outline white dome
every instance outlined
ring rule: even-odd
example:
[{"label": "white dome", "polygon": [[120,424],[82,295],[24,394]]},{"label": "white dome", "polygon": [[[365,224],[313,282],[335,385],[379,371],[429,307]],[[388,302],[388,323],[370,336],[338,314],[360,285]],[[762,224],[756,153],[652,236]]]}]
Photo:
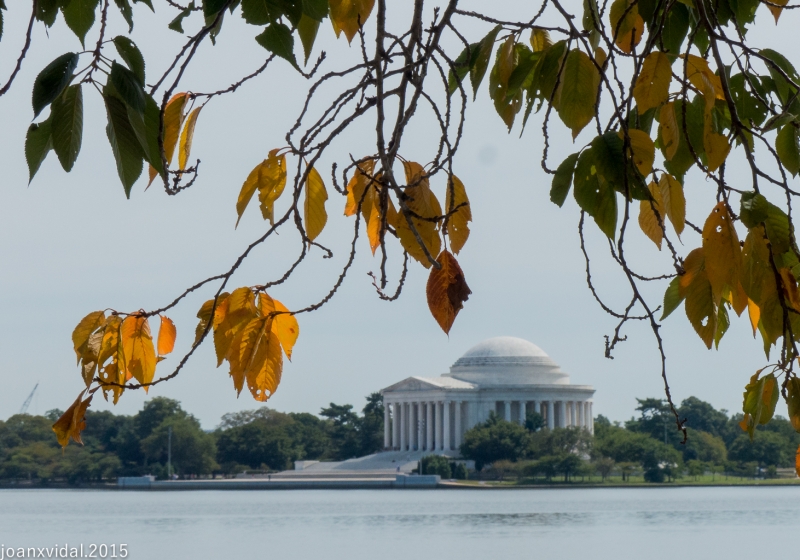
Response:
[{"label": "white dome", "polygon": [[541,348],[526,340],[514,337],[504,336],[484,340],[471,348],[451,366],[450,372],[447,376],[484,386],[546,384],[569,384],[569,377]]}]

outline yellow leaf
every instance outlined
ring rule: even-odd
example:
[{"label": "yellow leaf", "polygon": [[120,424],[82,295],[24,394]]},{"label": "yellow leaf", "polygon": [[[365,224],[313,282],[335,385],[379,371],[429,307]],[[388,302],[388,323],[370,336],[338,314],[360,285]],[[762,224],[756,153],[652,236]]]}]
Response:
[{"label": "yellow leaf", "polygon": [[669,92],[669,87],[672,77],[671,63],[667,55],[659,51],[653,51],[644,60],[641,71],[634,87],[633,93],[640,115],[652,108],[660,105],[668,100]]},{"label": "yellow leaf", "polygon": [[673,102],[669,102],[662,107],[660,111],[661,138],[665,151],[666,158],[671,161],[677,152],[680,142],[680,134],[675,112],[675,107]]},{"label": "yellow leaf", "polygon": [[251,320],[257,316],[257,310],[255,306],[255,296],[250,288],[244,287],[235,290],[223,301],[218,305],[214,319],[214,343],[219,366],[228,356],[232,348],[231,344],[234,338]]},{"label": "yellow leaf", "polygon": [[64,448],[68,445],[70,438],[79,444],[83,445],[80,434],[86,425],[85,418],[86,411],[90,404],[93,397],[91,394],[84,400],[82,400],[86,391],[82,391],[74,402],[61,416],[53,425],[52,428],[56,435],[59,444]]},{"label": "yellow leaf", "polygon": [[236,207],[238,217],[235,228],[238,224],[246,208],[258,187],[261,167],[266,164],[266,160],[262,160],[249,174],[242,186],[237,200]]},{"label": "yellow leaf", "polygon": [[779,268],[779,273],[781,277],[784,296],[784,300],[793,308],[797,311],[800,311],[800,294],[796,280],[790,269],[786,267]]},{"label": "yellow leaf", "polygon": [[679,294],[681,298],[685,298],[689,287],[696,277],[704,268],[704,256],[702,248],[696,248],[689,253],[683,262],[684,274],[679,277]]},{"label": "yellow leaf", "polygon": [[[632,154],[632,158],[639,171],[643,176],[647,176],[652,170],[653,164],[655,157],[655,146],[649,135],[643,131],[631,128],[627,131],[630,139],[630,147]],[[624,135],[622,131],[618,131],[618,136],[624,140]]]},{"label": "yellow leaf", "polygon": [[[399,213],[397,219],[396,229],[402,246],[409,254],[426,268],[430,268],[431,264],[409,226],[408,221],[412,223],[431,256],[439,254],[441,247],[441,240],[439,234],[439,221],[435,222],[418,218],[410,214],[406,217],[405,213]],[[441,206],[430,188],[429,182],[424,169],[420,164],[413,162],[403,162],[406,176],[407,186],[404,192],[408,209],[423,218],[436,218],[441,216]]]},{"label": "yellow leaf", "polygon": [[321,233],[327,221],[327,214],[325,208],[325,203],[328,199],[328,195],[323,181],[316,169],[312,167],[309,172],[306,184],[306,196],[304,206],[304,218],[306,230],[306,235],[311,242]]},{"label": "yellow leaf", "polygon": [[723,295],[728,290],[734,290],[738,288],[742,269],[742,253],[739,239],[724,201],[717,204],[705,222],[703,229],[703,247],[705,258],[705,266],[712,289],[715,306],[719,306]]},{"label": "yellow leaf", "polygon": [[187,164],[190,156],[197,119],[202,106],[200,106],[192,110],[187,119],[180,138],[179,153],[179,167],[182,171],[187,168]]},{"label": "yellow leaf", "polygon": [[370,15],[374,5],[374,0],[329,0],[330,12],[331,19],[337,39],[339,36],[342,30],[350,43],[358,31],[360,26],[363,26]]},{"label": "yellow leaf", "polygon": [[172,320],[162,314],[160,317],[160,324],[157,345],[158,354],[163,356],[172,352],[173,351],[176,338],[176,328]]},{"label": "yellow leaf", "polygon": [[[662,226],[664,218],[662,214],[661,199],[660,191],[655,183],[652,181],[648,187],[653,198],[653,201],[645,200],[640,201],[640,210],[638,219],[640,227],[647,237],[653,241],[660,251],[664,233]],[[659,221],[659,216],[661,216],[661,224]]]},{"label": "yellow leaf", "polygon": [[469,237],[470,231],[468,224],[472,219],[471,209],[464,185],[457,176],[451,175],[448,184],[448,188],[445,197],[445,213],[449,215],[453,211],[453,207],[458,209],[449,217],[445,225],[445,232],[448,237],[451,251],[456,254],[460,252]]},{"label": "yellow leaf", "polygon": [[130,315],[123,320],[120,333],[123,352],[128,373],[141,384],[149,384],[153,379],[156,367],[156,354],[147,317],[136,315]]},{"label": "yellow leaf", "polygon": [[538,52],[543,51],[553,45],[553,43],[547,30],[539,28],[535,28],[531,30],[530,43],[533,51]]},{"label": "yellow leaf", "polygon": [[629,0],[615,0],[611,6],[609,13],[612,34],[616,45],[625,53],[630,53],[636,45],[640,43],[644,27],[644,22],[638,11],[638,4],[634,4]]},{"label": "yellow leaf", "polygon": [[[211,319],[211,312],[214,307],[214,298],[205,302],[196,315],[200,321],[196,328],[196,336],[193,345],[197,344],[206,328],[206,326]],[[230,294],[227,292],[222,292],[217,300],[217,304],[214,315],[217,316],[217,311],[222,304],[222,303]],[[213,323],[215,327],[219,323]]]},{"label": "yellow leaf", "polygon": [[275,393],[281,380],[283,361],[279,340],[273,329],[264,335],[258,349],[258,354],[253,361],[258,367],[250,368],[247,375],[248,388],[256,401],[265,402]]},{"label": "yellow leaf", "polygon": [[163,142],[165,154],[167,162],[171,164],[181,128],[185,117],[184,109],[189,99],[189,93],[179,93],[172,96],[165,107],[164,116],[164,133]]},{"label": "yellow leaf", "polygon": [[713,106],[714,99],[726,100],[725,99],[720,78],[710,68],[706,60],[698,56],[689,54],[687,62],[687,77],[692,84],[701,91],[705,98],[707,106],[710,102]]},{"label": "yellow leaf", "polygon": [[344,214],[347,216],[352,216],[356,214],[359,205],[362,201],[366,187],[371,182],[371,178],[374,177],[374,170],[375,160],[367,160],[358,164],[354,173],[347,186],[347,199]]},{"label": "yellow leaf", "polygon": [[742,252],[742,263],[741,284],[748,297],[758,308],[758,317],[765,340],[769,345],[774,344],[783,333],[783,309],[780,304],[776,282],[770,258],[770,249],[767,242],[764,227],[760,224],[750,230],[746,238]]},{"label": "yellow leaf", "polygon": [[760,310],[753,300],[748,298],[748,316],[750,320],[754,338],[758,329],[758,324],[760,320]]},{"label": "yellow leaf", "polygon": [[796,377],[790,377],[787,382],[787,403],[789,419],[795,431],[800,432],[800,379]]},{"label": "yellow leaf", "polygon": [[661,196],[662,206],[666,215],[669,219],[679,237],[683,231],[685,226],[685,200],[683,188],[680,182],[671,175],[664,173],[659,180],[659,188]]},{"label": "yellow leaf", "polygon": [[74,349],[79,363],[86,352],[88,348],[91,335],[106,323],[105,311],[95,311],[85,316],[75,328],[72,334],[72,338]]},{"label": "yellow leaf", "polygon": [[[777,26],[778,21],[783,10],[783,8],[779,6],[784,6],[788,3],[788,0],[770,0],[770,4],[766,4],[767,8],[769,9],[773,16]],[[772,4],[777,4],[778,6],[771,5]]]},{"label": "yellow leaf", "polygon": [[269,219],[271,225],[274,225],[274,203],[281,195],[285,187],[287,178],[286,165],[286,158],[284,154],[277,155],[278,150],[271,150],[268,157],[262,164],[259,171],[259,183],[258,183],[260,207],[262,215],[265,220]]},{"label": "yellow leaf", "polygon": [[272,317],[272,330],[278,338],[283,349],[288,359],[291,361],[292,351],[300,332],[298,321],[280,301],[274,299],[263,292],[259,294],[259,308],[263,316],[267,316],[272,313],[279,312]]},{"label": "yellow leaf", "polygon": [[[718,169],[726,159],[730,150],[730,145],[726,137],[720,134],[714,132],[710,132],[704,135],[704,146],[706,153],[708,164],[708,171],[712,172]],[[709,116],[707,116],[705,121],[709,122]]]},{"label": "yellow leaf", "polygon": [[459,311],[463,308],[463,304],[468,298],[471,292],[465,280],[464,275],[455,257],[445,249],[436,260],[441,265],[440,269],[432,268],[427,282],[426,291],[428,306],[434,318],[446,334],[448,334]]},{"label": "yellow leaf", "polygon": [[148,174],[149,175],[148,182],[147,186],[145,190],[147,190],[154,180],[158,175],[158,173],[156,169],[151,165],[149,165]]},{"label": "yellow leaf", "polygon": [[573,140],[580,132],[592,119],[595,115],[595,106],[597,99],[597,93],[600,83],[600,75],[595,65],[587,55],[578,49],[573,49],[568,53],[559,83],[558,89],[553,100],[553,105],[557,110],[559,116],[566,126],[572,130]]},{"label": "yellow leaf", "polygon": [[255,317],[249,321],[236,335],[232,340],[228,358],[230,366],[230,374],[234,381],[234,385],[238,395],[242,390],[245,379],[252,369],[260,369],[261,365],[258,361],[259,357],[259,347],[265,334],[268,330],[270,320],[266,317]]},{"label": "yellow leaf", "polygon": [[[396,227],[397,221],[397,213],[391,198],[389,195],[388,190],[384,191],[384,187],[380,183],[381,174],[378,174],[375,181],[369,186],[362,203],[362,209],[365,213],[364,217],[367,227],[367,234],[373,256],[380,245],[386,230],[386,226]],[[384,222],[381,196],[385,191],[386,215]]]},{"label": "yellow leaf", "polygon": [[598,46],[594,52],[594,57],[596,62],[599,67],[605,70],[606,65],[608,57],[607,53],[602,47]]}]

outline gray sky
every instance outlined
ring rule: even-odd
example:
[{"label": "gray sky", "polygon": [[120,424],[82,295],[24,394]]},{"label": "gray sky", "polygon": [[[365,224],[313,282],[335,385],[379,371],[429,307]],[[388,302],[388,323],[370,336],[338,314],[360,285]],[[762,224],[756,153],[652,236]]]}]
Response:
[{"label": "gray sky", "polygon": [[[304,82],[283,60],[234,95],[215,99],[202,110],[197,127],[192,155],[203,161],[196,186],[174,198],[156,186],[144,193],[144,179],[135,184],[131,200],[125,200],[105,133],[105,112],[98,92],[84,89],[85,124],[82,151],[71,174],[64,173],[52,152],[29,187],[23,149],[25,133],[31,120],[30,91],[34,76],[55,56],[82,48],[60,18],[47,38],[43,25],[36,26],[33,47],[11,92],[0,100],[2,188],[0,192],[0,419],[16,413],[36,382],[41,383],[31,413],[68,407],[82,387],[69,334],[87,312],[108,307],[126,311],[161,307],[194,282],[226,270],[242,249],[266,228],[256,208],[250,208],[235,231],[237,193],[248,172],[273,148],[280,147],[304,97]],[[286,363],[281,387],[267,405],[282,411],[317,411],[331,402],[364,405],[364,396],[411,375],[434,376],[442,373],[471,346],[488,337],[510,334],[539,344],[576,382],[595,385],[595,412],[621,421],[632,415],[636,397],[664,395],[653,334],[643,325],[629,324],[613,361],[603,358],[603,335],[611,333],[616,323],[599,308],[587,288],[577,233],[578,209],[571,195],[562,210],[549,202],[550,179],[538,166],[542,147],[541,116],[534,115],[521,140],[518,127],[509,136],[492,106],[484,84],[477,103],[470,105],[464,141],[454,166],[472,202],[472,236],[458,258],[473,292],[447,338],[430,315],[425,299],[426,270],[413,262],[402,298],[393,304],[378,300],[366,273],[379,270],[379,259],[370,255],[366,239],[359,239],[360,255],[338,295],[320,311],[299,317],[301,332],[292,363]],[[677,401],[693,394],[721,408],[739,411],[744,384],[765,363],[761,340],[754,340],[746,317],[735,319],[718,352],[707,351],[680,308],[664,324],[670,381]],[[319,167],[329,191],[329,223],[318,241],[332,248],[336,258],[324,261],[316,250],[289,284],[271,293],[292,309],[314,302],[328,292],[347,254],[353,219],[342,216],[344,201],[330,186],[330,163],[369,153],[374,124],[371,116],[347,134]],[[259,407],[246,391],[237,399],[225,366],[216,370],[212,347],[206,344],[177,379],[153,388],[149,395],[176,398],[209,429],[226,412]],[[205,43],[182,88],[200,92],[220,89],[261,65],[266,53],[252,39],[259,31],[241,21],[237,14],[227,19],[216,48]],[[157,1],[160,18],[136,4],[134,38],[146,55],[149,84],[162,70],[185,38],[163,27],[165,7]],[[287,233],[259,248],[233,280],[234,288],[277,278],[295,255],[298,241]],[[593,274],[605,298],[618,306],[628,300],[624,279],[607,256],[604,237],[592,221],[586,226],[595,260]],[[191,344],[198,306],[214,292],[209,289],[168,313],[178,327],[177,352],[159,366],[162,375]],[[28,12],[10,3],[0,50],[0,75],[4,81],[18,53]],[[627,247],[642,273],[669,273],[670,258],[645,238],[634,222]],[[713,205],[713,185],[696,173],[686,183],[688,219],[701,225]],[[422,116],[399,152],[423,163],[431,159],[429,121]],[[798,17],[786,12],[777,33],[764,7],[760,32],[751,34],[755,44],[777,46]],[[573,145],[559,121],[555,126],[552,166],[592,138],[589,126]],[[317,45],[329,52],[328,65],[355,54],[344,41],[334,41],[326,20]],[[141,391],[128,391],[116,408],[96,397],[92,408],[133,414],[148,397]],[[736,152],[728,177],[750,179]],[[702,242],[688,230],[680,251],[683,256]],[[122,30],[122,19],[111,5],[111,35]],[[646,288],[654,303],[660,302],[666,283]],[[470,39],[476,40],[489,29],[469,24]],[[395,244],[392,270],[396,281],[400,256]],[[433,185],[441,197],[444,185],[439,178]],[[87,36],[87,45],[96,41],[96,28]]]}]

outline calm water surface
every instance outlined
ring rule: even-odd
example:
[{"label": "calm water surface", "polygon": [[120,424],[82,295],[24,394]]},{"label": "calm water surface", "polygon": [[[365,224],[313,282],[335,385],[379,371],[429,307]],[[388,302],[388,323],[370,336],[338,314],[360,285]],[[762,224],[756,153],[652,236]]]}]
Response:
[{"label": "calm water surface", "polygon": [[131,492],[63,490],[0,490],[0,545],[17,547],[127,543],[131,560],[190,559],[409,559],[413,558],[602,560],[651,559],[748,559],[764,557],[797,558],[796,534],[800,526],[800,487],[589,489],[483,491],[479,490],[247,491]]}]

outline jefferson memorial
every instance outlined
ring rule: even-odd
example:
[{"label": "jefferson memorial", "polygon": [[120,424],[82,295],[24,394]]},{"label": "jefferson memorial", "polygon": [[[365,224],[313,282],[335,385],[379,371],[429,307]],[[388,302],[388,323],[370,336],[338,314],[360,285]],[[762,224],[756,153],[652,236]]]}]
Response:
[{"label": "jefferson memorial", "polygon": [[475,345],[452,365],[449,372],[433,378],[412,376],[382,390],[385,411],[384,426],[384,447],[386,451],[438,451],[447,455],[457,454],[465,431],[484,421],[494,412],[506,420],[524,424],[527,413],[536,412],[543,416],[548,428],[576,426],[593,432],[592,398],[595,392],[592,386],[571,384],[569,376],[543,351],[531,342],[516,337],[495,337]]}]

